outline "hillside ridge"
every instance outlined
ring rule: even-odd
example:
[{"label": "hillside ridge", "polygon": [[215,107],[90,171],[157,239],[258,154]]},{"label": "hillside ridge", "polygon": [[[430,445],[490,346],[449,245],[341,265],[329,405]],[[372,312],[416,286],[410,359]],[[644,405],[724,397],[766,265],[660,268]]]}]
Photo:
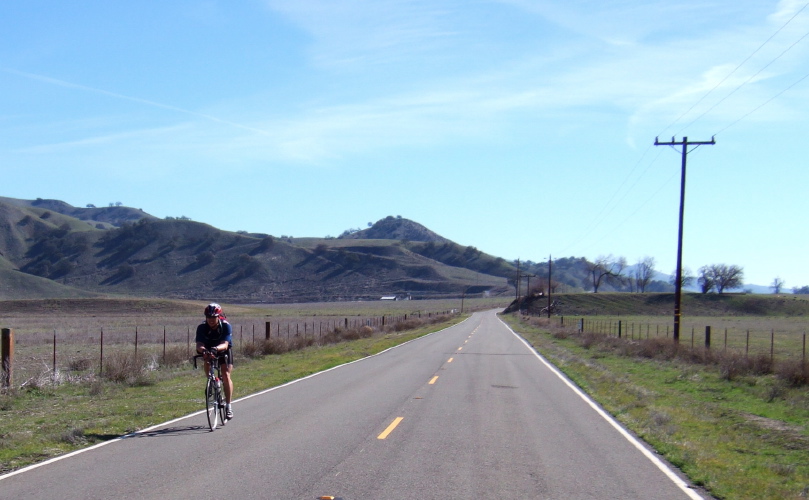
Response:
[{"label": "hillside ridge", "polygon": [[[393,230],[386,219],[360,236],[386,236],[382,239],[297,239],[223,231],[204,223],[181,219],[159,219],[141,210],[121,206],[77,208],[57,200],[18,200],[0,197],[0,281],[0,299],[108,295],[202,300],[212,297],[233,302],[294,302],[348,300],[376,300],[382,296],[436,298],[471,293],[496,295],[507,294],[510,265],[491,256],[475,255],[470,268],[459,265],[464,248],[407,219],[398,219]],[[394,236],[429,237],[429,243],[442,242],[441,258],[434,258]]]}]

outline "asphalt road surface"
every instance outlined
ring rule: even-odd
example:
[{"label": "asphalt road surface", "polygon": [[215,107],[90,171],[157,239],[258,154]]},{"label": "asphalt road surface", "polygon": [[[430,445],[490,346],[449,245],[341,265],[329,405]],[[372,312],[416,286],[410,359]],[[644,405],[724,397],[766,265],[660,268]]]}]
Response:
[{"label": "asphalt road surface", "polygon": [[[463,323],[376,355],[234,402],[235,419],[211,433],[204,414],[198,414],[38,466],[0,477],[0,498],[16,499],[203,498],[262,499],[315,499],[333,497],[344,500],[445,499],[675,499],[702,498],[660,460],[574,388],[491,312],[475,313]],[[238,366],[233,375],[238,385]]]}]

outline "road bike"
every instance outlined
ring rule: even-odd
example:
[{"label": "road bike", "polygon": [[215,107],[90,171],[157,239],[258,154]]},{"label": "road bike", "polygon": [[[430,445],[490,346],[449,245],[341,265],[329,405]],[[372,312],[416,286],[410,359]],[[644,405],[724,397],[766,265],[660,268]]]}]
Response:
[{"label": "road bike", "polygon": [[[205,393],[205,404],[208,423],[211,431],[214,431],[221,422],[223,426],[226,422],[226,407],[223,394],[219,355],[206,350],[204,352],[193,357],[195,370],[197,367],[197,359],[202,358],[208,361],[209,367],[207,378]],[[227,353],[223,355],[227,358]]]}]

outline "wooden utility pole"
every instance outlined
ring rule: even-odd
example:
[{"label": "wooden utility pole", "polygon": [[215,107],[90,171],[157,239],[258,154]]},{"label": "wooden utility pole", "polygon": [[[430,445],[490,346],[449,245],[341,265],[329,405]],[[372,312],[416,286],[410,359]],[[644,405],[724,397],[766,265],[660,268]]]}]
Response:
[{"label": "wooden utility pole", "polygon": [[684,206],[687,156],[689,146],[695,146],[692,150],[701,145],[715,145],[715,139],[713,136],[711,141],[688,141],[688,138],[684,136],[681,142],[677,142],[673,136],[671,142],[659,142],[656,136],[654,146],[666,145],[671,147],[678,145],[682,146],[680,202],[679,211],[679,221],[678,238],[677,261],[675,289],[675,301],[674,322],[673,339],[675,343],[679,343],[681,309],[682,277],[682,254],[683,232]]},{"label": "wooden utility pole", "polygon": [[548,271],[548,280],[547,301],[548,299],[547,314],[548,318],[552,317],[551,316],[551,293],[552,271],[552,258],[549,254]]}]

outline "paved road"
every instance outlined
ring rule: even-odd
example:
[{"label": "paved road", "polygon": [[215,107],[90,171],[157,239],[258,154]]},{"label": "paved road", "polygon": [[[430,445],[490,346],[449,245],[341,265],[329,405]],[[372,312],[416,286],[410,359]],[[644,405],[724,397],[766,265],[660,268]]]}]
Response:
[{"label": "paved road", "polygon": [[236,402],[236,419],[211,434],[201,414],[0,479],[0,498],[28,499],[197,498],[315,499],[326,495],[346,500],[369,499],[683,499],[700,498],[642,447],[580,395],[491,312],[477,313],[461,324],[378,355]]}]

